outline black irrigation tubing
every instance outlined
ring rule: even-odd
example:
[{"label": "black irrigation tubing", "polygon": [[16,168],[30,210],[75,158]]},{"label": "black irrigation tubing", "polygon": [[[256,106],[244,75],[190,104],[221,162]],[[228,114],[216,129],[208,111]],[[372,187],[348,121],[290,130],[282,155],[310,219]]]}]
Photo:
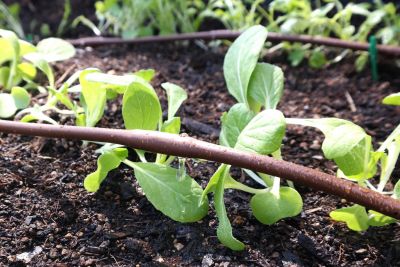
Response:
[{"label": "black irrigation tubing", "polygon": [[[118,44],[134,44],[160,42],[167,42],[189,40],[207,40],[228,39],[232,40],[237,38],[241,33],[240,31],[224,30],[212,30],[214,31],[198,32],[177,34],[162,36],[156,36],[140,37],[132,39],[126,39],[115,37],[84,37],[84,38],[68,40],[71,44],[77,46],[96,46]],[[326,37],[321,37],[305,35],[292,35],[270,32],[269,31],[267,40],[273,42],[281,42],[283,41],[307,43],[356,50],[368,51],[369,45],[368,43],[342,40],[341,39]],[[400,56],[400,46],[382,45],[377,45],[378,53],[395,56]]]},{"label": "black irrigation tubing", "polygon": [[223,163],[264,173],[284,178],[311,188],[333,194],[400,220],[400,201],[390,197],[360,186],[356,184],[316,170],[292,163],[252,153],[244,152],[202,141],[183,135],[182,136],[159,132],[140,130],[128,130],[67,126],[59,126],[44,124],[25,123],[10,121],[0,120],[0,132],[25,135],[84,140],[115,143],[142,150],[188,158],[198,158]]}]

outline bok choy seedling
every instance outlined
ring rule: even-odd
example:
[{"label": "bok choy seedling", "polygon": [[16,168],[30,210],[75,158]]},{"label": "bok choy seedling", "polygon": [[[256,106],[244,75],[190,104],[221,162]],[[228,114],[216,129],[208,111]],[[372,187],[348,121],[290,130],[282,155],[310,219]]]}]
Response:
[{"label": "bok choy seedling", "polygon": [[[50,38],[42,40],[35,46],[25,41],[18,39],[17,35],[11,31],[0,29],[0,44],[1,48],[0,55],[0,86],[5,92],[0,93],[0,118],[8,118],[13,116],[17,110],[27,108],[30,101],[30,97],[27,91],[29,89],[38,89],[41,91],[47,91],[46,88],[35,83],[34,80],[37,74],[37,69],[41,70],[47,78],[49,83],[47,89],[54,89],[55,85],[54,75],[51,67],[48,63],[65,60],[75,55],[75,50],[73,46],[67,42],[57,38]],[[5,93],[11,91],[11,94]]]},{"label": "bok choy seedling", "polygon": [[[98,159],[98,169],[86,177],[84,185],[89,192],[96,192],[99,188],[101,183],[106,177],[109,171],[118,168],[121,162],[134,169],[135,176],[144,193],[153,206],[167,216],[176,221],[183,222],[191,222],[198,221],[206,215],[208,210],[208,201],[203,201],[200,205],[203,190],[199,184],[184,171],[182,165],[177,169],[170,166],[175,157],[157,154],[154,162],[148,162],[145,151],[135,150],[141,162],[134,162],[128,159],[128,149],[117,145],[107,144],[99,150],[102,154]],[[153,75],[145,72],[138,73],[141,77],[136,75],[124,76],[117,76],[93,72],[86,77],[89,82],[104,83],[111,92],[123,95],[122,106],[122,112],[125,128],[131,130],[135,129],[154,130],[175,134],[180,133],[181,121],[175,114],[187,96],[186,92],[179,86],[171,83],[163,83],[162,86],[166,92],[168,100],[168,111],[167,120],[163,120],[160,102],[156,93],[148,80]],[[90,95],[85,96],[86,109],[93,109],[86,120],[92,120],[88,117],[97,118],[98,114],[86,100]],[[106,90],[102,98],[106,97]]]},{"label": "bok choy seedling", "polygon": [[[282,70],[278,67],[265,63],[258,63],[258,59],[267,37],[267,30],[261,26],[252,26],[237,38],[227,52],[224,62],[224,75],[229,92],[234,96],[239,103],[235,104],[228,112],[224,113],[221,119],[222,125],[220,136],[220,145],[263,155],[270,155],[281,160],[280,149],[285,132],[286,124],[283,113],[275,109],[282,95],[284,78]],[[223,198],[225,188],[230,188],[244,191],[254,195],[251,199],[250,205],[256,219],[265,224],[270,225],[281,219],[298,215],[302,209],[302,198],[293,187],[281,186],[279,177],[271,177],[265,174],[256,174],[248,170],[244,170],[252,178],[265,188],[260,189],[252,188],[237,181],[228,174],[231,166],[222,164],[210,180],[204,192],[204,200],[209,192],[214,192],[214,203],[219,221],[217,232],[218,237],[224,245],[234,250],[244,250],[244,244],[235,238],[232,233],[232,228],[228,219]]]}]

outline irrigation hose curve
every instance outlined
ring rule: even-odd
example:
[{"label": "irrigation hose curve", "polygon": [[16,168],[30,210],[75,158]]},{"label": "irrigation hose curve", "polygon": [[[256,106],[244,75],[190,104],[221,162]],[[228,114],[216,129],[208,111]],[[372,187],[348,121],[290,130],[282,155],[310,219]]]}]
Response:
[{"label": "irrigation hose curve", "polygon": [[[87,37],[68,40],[71,44],[77,46],[94,46],[122,44],[134,44],[160,42],[167,42],[189,40],[208,40],[227,39],[232,40],[237,38],[241,33],[240,31],[224,30],[214,30],[210,31],[187,33],[177,34],[162,36],[154,36],[140,37],[132,39],[126,39],[115,37]],[[336,38],[305,35],[293,35],[270,32],[269,31],[267,40],[273,42],[283,42],[281,41],[306,43],[356,50],[368,51],[369,45],[368,43],[343,40]],[[377,45],[377,49],[378,53],[395,56],[400,56],[400,46],[384,45]]]},{"label": "irrigation hose curve", "polygon": [[389,216],[400,219],[400,201],[390,197],[360,186],[356,184],[316,170],[292,163],[252,153],[244,152],[202,141],[186,136],[182,136],[159,132],[140,130],[127,130],[70,126],[60,126],[44,124],[37,124],[0,120],[0,132],[25,135],[95,141],[121,144],[133,148],[145,150],[151,152],[190,158],[198,158],[223,163],[272,175],[287,179],[300,184],[338,196]]}]

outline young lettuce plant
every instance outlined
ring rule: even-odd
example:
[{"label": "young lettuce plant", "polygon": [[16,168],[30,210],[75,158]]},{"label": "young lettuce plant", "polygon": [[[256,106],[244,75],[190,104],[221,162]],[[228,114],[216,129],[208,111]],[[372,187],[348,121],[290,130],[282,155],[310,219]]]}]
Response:
[{"label": "young lettuce plant", "polygon": [[[30,99],[27,89],[38,89],[44,92],[46,91],[45,87],[40,86],[33,81],[39,68],[46,76],[49,83],[48,88],[54,88],[54,75],[51,66],[48,64],[51,62],[64,60],[74,56],[75,50],[73,46],[65,41],[55,38],[51,38],[45,39],[38,43],[36,47],[26,41],[20,40],[14,32],[0,29],[0,45],[3,49],[0,53],[0,87],[5,91],[11,91],[11,95],[7,93],[0,93],[0,118],[8,118],[13,116],[17,110],[25,108],[29,105]],[[23,83],[22,87],[17,86]]]},{"label": "young lettuce plant", "polygon": [[[135,176],[145,195],[155,208],[172,219],[179,222],[191,222],[198,221],[208,213],[208,201],[204,201],[200,204],[203,190],[199,184],[184,171],[184,165],[177,169],[170,166],[175,157],[157,154],[154,162],[149,162],[146,158],[146,151],[135,150],[141,162],[134,162],[128,159],[128,149],[117,145],[107,144],[98,150],[101,154],[98,160],[98,169],[86,177],[84,185],[89,192],[96,192],[109,171],[118,168],[121,162],[134,169]],[[123,95],[122,106],[122,112],[125,128],[130,130],[139,129],[165,132],[179,135],[181,124],[180,118],[175,116],[180,106],[187,97],[186,92],[180,87],[171,83],[163,83],[162,86],[166,91],[168,99],[168,112],[167,119],[163,121],[161,106],[157,94],[148,81],[138,76],[119,76],[96,73],[87,75],[87,80],[94,82],[101,82],[109,85],[108,90]],[[87,97],[85,101],[88,105]]]}]

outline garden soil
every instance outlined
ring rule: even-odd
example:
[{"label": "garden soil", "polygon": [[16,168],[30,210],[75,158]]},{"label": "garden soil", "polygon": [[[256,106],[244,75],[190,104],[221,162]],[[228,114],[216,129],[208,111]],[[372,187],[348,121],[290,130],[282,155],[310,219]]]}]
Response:
[{"label": "garden soil", "polygon": [[[196,223],[185,224],[174,222],[155,209],[144,196],[134,177],[132,170],[125,166],[111,172],[98,193],[86,193],[82,184],[85,177],[96,169],[96,144],[84,147],[77,141],[0,134],[0,266],[7,266],[395,266],[400,266],[400,225],[396,224],[378,228],[372,227],[364,232],[353,232],[342,223],[332,221],[328,215],[331,210],[352,204],[337,197],[296,185],[303,197],[304,209],[299,216],[282,220],[271,226],[263,225],[254,218],[249,207],[250,194],[226,189],[225,202],[235,236],[247,245],[244,251],[234,252],[220,244],[216,236],[217,221],[210,194],[210,211],[204,219]],[[159,84],[167,81],[175,83],[187,90],[189,97],[178,113],[183,119],[183,132],[203,140],[217,143],[221,117],[235,102],[226,89],[222,69],[225,47],[204,49],[193,43],[165,44],[139,45],[134,47],[116,46],[97,48],[79,48],[76,58],[54,65],[59,84],[77,70],[95,66],[106,73],[121,74],[149,68],[156,69],[156,75],[152,83],[166,108],[166,97]],[[353,60],[330,66],[322,70],[314,70],[304,64],[295,68],[288,65],[282,55],[267,55],[262,60],[279,65],[285,73],[285,92],[279,107],[287,117],[313,118],[332,117],[348,119],[365,128],[368,134],[373,136],[375,149],[400,121],[399,108],[380,104],[383,97],[400,89],[399,69],[386,62],[380,65],[380,82],[372,82],[368,69],[359,74],[354,71]],[[288,126],[282,153],[285,160],[335,174],[336,168],[333,162],[324,159],[321,150],[323,135],[316,129]],[[186,163],[187,172],[204,187],[217,167],[215,163],[189,159]],[[123,128],[120,99],[109,104],[99,127]],[[258,186],[234,167],[233,174],[236,179],[253,186]],[[72,124],[71,119],[53,116],[64,124]],[[39,94],[34,97],[33,102],[45,101],[45,97]],[[131,151],[131,158],[135,160],[135,153]],[[399,170],[393,176],[399,178]],[[389,183],[388,190],[394,185]]]}]

